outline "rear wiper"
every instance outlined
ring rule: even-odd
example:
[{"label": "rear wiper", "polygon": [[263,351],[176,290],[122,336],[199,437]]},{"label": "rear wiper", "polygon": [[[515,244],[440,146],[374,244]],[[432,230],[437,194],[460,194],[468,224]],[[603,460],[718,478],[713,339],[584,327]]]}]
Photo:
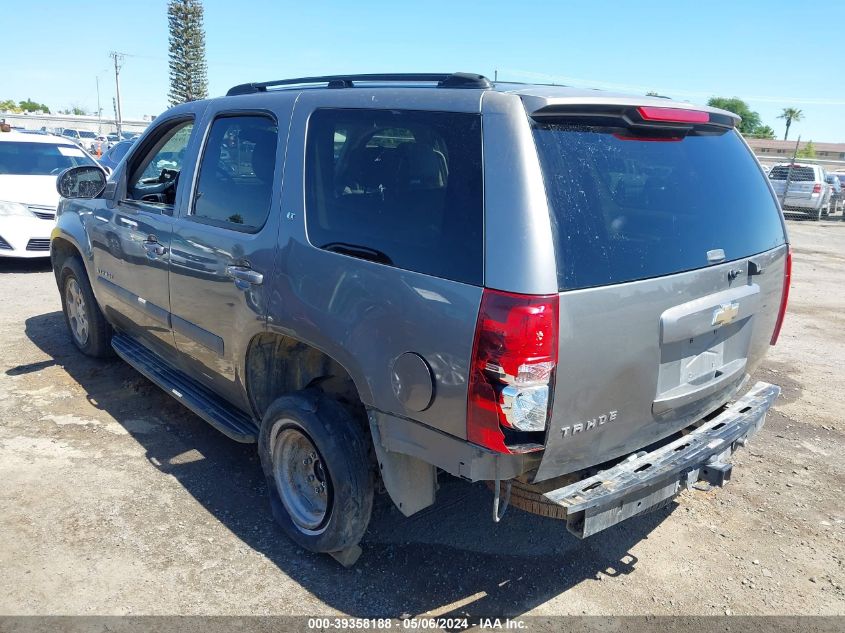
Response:
[{"label": "rear wiper", "polygon": [[393,265],[392,259],[385,253],[374,248],[346,243],[336,242],[323,245],[322,249],[351,256],[378,263],[389,265]]}]

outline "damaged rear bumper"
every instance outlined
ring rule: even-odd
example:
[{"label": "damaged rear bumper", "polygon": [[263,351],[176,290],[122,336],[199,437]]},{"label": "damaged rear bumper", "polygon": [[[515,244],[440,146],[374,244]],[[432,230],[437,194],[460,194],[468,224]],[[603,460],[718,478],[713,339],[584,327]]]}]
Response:
[{"label": "damaged rear bumper", "polygon": [[684,436],[651,452],[631,458],[593,476],[544,494],[548,501],[566,508],[568,530],[580,538],[587,537],[648,509],[666,499],[671,498],[700,479],[721,487],[730,477],[731,466],[727,458],[763,426],[767,412],[780,393],[780,387],[759,381],[751,390],[728,407],[720,414]]}]

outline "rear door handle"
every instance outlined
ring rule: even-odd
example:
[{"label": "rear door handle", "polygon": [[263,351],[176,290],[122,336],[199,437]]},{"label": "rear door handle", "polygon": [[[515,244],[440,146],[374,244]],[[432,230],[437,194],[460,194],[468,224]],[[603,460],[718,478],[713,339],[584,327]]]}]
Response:
[{"label": "rear door handle", "polygon": [[260,273],[246,266],[231,265],[226,267],[226,274],[234,280],[236,286],[242,290],[246,290],[252,285],[261,285],[263,282],[263,274]]}]

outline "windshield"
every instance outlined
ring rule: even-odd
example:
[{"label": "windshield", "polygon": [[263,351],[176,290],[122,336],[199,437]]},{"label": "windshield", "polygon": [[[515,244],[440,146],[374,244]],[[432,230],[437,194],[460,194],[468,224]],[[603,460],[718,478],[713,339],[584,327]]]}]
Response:
[{"label": "windshield", "polygon": [[84,165],[95,165],[96,163],[91,159],[78,147],[74,145],[58,145],[47,143],[41,143],[2,141],[0,145],[0,175],[56,175],[67,168]]},{"label": "windshield", "polygon": [[535,125],[534,133],[545,181],[557,247],[559,288],[563,290],[597,286],[667,275],[708,266],[708,251],[723,249],[728,261],[769,250],[786,242],[778,207],[754,158],[734,132],[706,132],[679,138],[636,138],[621,129],[572,126],[552,123]]}]

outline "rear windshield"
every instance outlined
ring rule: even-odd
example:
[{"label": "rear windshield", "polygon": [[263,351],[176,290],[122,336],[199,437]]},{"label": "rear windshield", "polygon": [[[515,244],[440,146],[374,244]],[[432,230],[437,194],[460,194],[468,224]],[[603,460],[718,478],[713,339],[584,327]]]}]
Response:
[{"label": "rear windshield", "polygon": [[557,250],[559,289],[564,290],[605,285],[661,276],[708,266],[708,252],[722,248],[728,261],[768,250],[784,243],[784,231],[777,205],[757,164],[735,132],[693,134],[680,139],[634,139],[618,129],[578,127],[545,122],[535,125],[534,132],[545,180]]},{"label": "rear windshield", "polygon": [[[811,182],[815,180],[815,175],[812,167],[802,166],[793,166],[790,181],[795,182]],[[789,169],[789,165],[780,165],[771,169],[769,177],[774,180],[787,180]]]},{"label": "rear windshield", "polygon": [[5,141],[0,143],[0,175],[8,174],[17,175],[57,175],[65,169],[76,166],[96,164],[77,145],[59,145],[48,143],[38,143]]}]

